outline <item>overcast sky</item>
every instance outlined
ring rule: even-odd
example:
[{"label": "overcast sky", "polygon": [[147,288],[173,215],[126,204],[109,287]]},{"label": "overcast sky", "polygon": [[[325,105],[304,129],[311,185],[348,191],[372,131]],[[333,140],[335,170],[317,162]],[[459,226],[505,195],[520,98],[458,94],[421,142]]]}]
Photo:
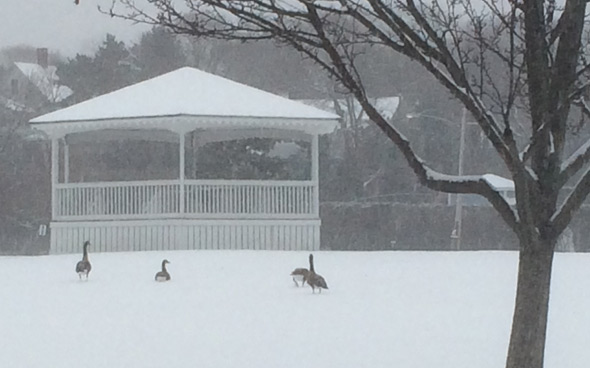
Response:
[{"label": "overcast sky", "polygon": [[73,0],[0,0],[0,48],[22,44],[38,47],[46,47],[53,51],[58,50],[65,56],[73,56],[77,53],[92,53],[102,41],[107,33],[115,34],[117,38],[127,43],[136,41],[142,31],[147,30],[146,26],[134,25],[129,22],[111,18],[98,12],[97,5],[107,7],[111,4],[111,0],[80,0],[80,5],[75,5]]}]

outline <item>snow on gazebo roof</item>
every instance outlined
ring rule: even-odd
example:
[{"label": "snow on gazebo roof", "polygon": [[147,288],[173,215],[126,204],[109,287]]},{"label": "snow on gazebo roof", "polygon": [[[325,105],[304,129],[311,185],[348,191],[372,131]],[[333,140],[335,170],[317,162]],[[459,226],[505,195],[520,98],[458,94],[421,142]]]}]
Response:
[{"label": "snow on gazebo roof", "polygon": [[40,129],[50,134],[61,135],[70,133],[106,129],[163,129],[177,131],[188,131],[201,128],[215,129],[256,128],[271,128],[293,130],[314,134],[329,133],[335,129],[339,117],[334,114],[224,78],[189,67],[184,67],[159,76],[35,118],[30,121],[33,127]]}]

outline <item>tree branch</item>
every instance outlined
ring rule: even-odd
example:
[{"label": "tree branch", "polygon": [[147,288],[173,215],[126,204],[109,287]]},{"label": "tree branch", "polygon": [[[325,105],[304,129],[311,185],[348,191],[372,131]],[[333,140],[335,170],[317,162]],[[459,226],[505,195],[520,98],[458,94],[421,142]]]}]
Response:
[{"label": "tree branch", "polygon": [[[590,168],[588,168],[574,187],[574,189],[565,200],[561,207],[557,210],[551,220],[551,229],[553,234],[560,234],[569,224],[574,214],[581,206],[584,200],[590,192]],[[590,146],[588,141],[585,146]],[[589,148],[586,147],[586,155]]]}]

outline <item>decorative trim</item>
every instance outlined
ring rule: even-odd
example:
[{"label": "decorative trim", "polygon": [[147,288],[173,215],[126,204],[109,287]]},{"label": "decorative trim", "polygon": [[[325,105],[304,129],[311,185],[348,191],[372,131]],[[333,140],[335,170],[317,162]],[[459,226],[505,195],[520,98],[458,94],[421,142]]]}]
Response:
[{"label": "decorative trim", "polygon": [[[254,180],[234,180],[196,179],[185,179],[185,184],[190,185],[208,185],[212,186],[235,185],[250,185],[274,187],[302,186],[302,187],[316,184],[316,182],[312,180]],[[118,187],[137,186],[168,185],[176,185],[180,184],[180,181],[175,179],[171,179],[167,180],[152,180],[120,181],[96,182],[57,183],[55,187],[61,189],[68,188],[95,188]]]},{"label": "decorative trim", "polygon": [[182,134],[199,129],[208,129],[265,128],[275,128],[299,131],[313,135],[330,133],[336,129],[338,121],[334,119],[303,119],[283,118],[216,116],[202,116],[177,115],[173,116],[142,117],[119,119],[89,120],[54,122],[30,122],[31,126],[46,133],[49,137],[61,138],[67,134],[109,129],[142,129],[149,130],[153,129],[168,130],[178,134]]}]

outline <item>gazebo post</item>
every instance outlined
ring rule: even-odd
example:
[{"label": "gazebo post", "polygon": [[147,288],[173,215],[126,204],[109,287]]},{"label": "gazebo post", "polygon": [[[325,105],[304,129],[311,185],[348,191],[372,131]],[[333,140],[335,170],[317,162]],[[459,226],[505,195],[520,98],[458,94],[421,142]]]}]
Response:
[{"label": "gazebo post", "polygon": [[58,138],[52,136],[51,143],[51,198],[52,218],[55,219],[57,214],[57,207],[58,203],[57,194],[57,189],[59,170],[59,143]]},{"label": "gazebo post", "polygon": [[312,157],[311,168],[311,178],[314,183],[313,200],[313,213],[319,217],[319,152],[318,135],[313,133],[311,143],[311,153]]},{"label": "gazebo post", "polygon": [[179,193],[179,213],[184,214],[185,212],[185,152],[185,132],[183,131],[179,133],[179,184],[180,188]]},{"label": "gazebo post", "polygon": [[66,139],[64,137],[63,141],[64,145],[64,183],[69,183],[69,175],[70,171],[69,162],[69,146],[67,143]]}]

